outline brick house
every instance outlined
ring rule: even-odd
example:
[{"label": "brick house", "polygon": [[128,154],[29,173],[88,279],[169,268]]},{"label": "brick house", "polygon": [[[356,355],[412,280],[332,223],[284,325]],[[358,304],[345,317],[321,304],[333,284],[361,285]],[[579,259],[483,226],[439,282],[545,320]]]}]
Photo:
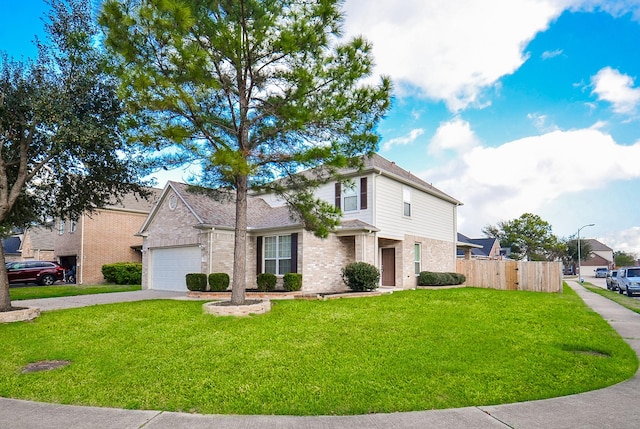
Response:
[{"label": "brick house", "polygon": [[123,198],[122,203],[113,203],[91,213],[85,213],[76,221],[60,219],[55,223],[53,246],[56,260],[67,269],[75,265],[77,282],[81,284],[96,284],[105,282],[101,271],[102,265],[117,262],[142,262],[141,251],[142,239],[135,235],[151,210],[159,189],[151,189],[155,193],[147,200],[131,195],[127,195]]},{"label": "brick house", "polygon": [[595,269],[600,268],[613,269],[615,265],[613,249],[595,239],[583,239],[590,245],[591,251],[587,259],[581,262],[582,272],[583,270],[583,276],[595,276]]},{"label": "brick house", "polygon": [[[254,287],[258,273],[269,272],[281,276],[287,272],[299,272],[303,279],[302,291],[306,293],[340,291],[346,289],[341,277],[341,268],[353,261],[367,262],[381,269],[381,285],[407,289],[417,286],[417,274],[421,271],[456,271],[457,208],[461,203],[379,155],[365,158],[364,169],[344,171],[345,182],[325,184],[316,191],[316,196],[341,208],[343,214],[340,226],[325,239],[318,238],[304,229],[301,223],[291,216],[284,202],[273,195],[251,195],[248,201],[247,261],[246,280],[249,288]],[[143,289],[186,291],[185,274],[192,272],[225,272],[232,276],[235,208],[234,201],[216,199],[204,192],[191,192],[188,185],[169,181],[139,232],[143,240]]]}]

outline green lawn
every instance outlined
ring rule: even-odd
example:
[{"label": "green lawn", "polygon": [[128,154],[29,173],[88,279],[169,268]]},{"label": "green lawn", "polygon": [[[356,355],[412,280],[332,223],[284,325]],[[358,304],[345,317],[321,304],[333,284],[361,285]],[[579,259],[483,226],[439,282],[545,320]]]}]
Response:
[{"label": "green lawn", "polygon": [[616,291],[612,291],[596,286],[591,283],[587,282],[583,284],[584,287],[593,292],[603,296],[621,305],[637,313],[640,313],[640,300],[635,299],[622,294],[620,294]]},{"label": "green lawn", "polygon": [[[97,306],[44,313],[33,322],[0,325],[0,341],[4,347],[0,359],[0,396],[58,403],[205,413],[240,414],[339,415],[408,411],[495,404],[553,397],[601,388],[632,377],[638,368],[637,356],[621,338],[568,287],[563,294],[500,291],[471,288],[454,289],[405,291],[377,297],[320,301],[295,300],[274,302],[270,313],[246,318],[218,317],[202,313],[202,302],[163,300]],[[69,360],[70,366],[45,372],[21,373],[23,366],[42,360]]]},{"label": "green lawn", "polygon": [[10,296],[12,301],[32,299],[59,297],[105,293],[141,290],[141,285],[112,285],[107,284],[103,285],[59,285],[47,286],[25,287],[10,287]]}]

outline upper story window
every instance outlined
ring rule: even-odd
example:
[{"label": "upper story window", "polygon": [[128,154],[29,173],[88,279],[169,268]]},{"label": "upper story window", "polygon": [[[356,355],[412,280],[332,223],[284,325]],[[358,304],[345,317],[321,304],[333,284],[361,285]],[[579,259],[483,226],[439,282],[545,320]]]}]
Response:
[{"label": "upper story window", "polygon": [[69,232],[72,233],[76,232],[77,226],[77,221],[71,220],[70,223],[69,228]]},{"label": "upper story window", "polygon": [[407,217],[411,217],[411,192],[410,188],[407,187],[403,187],[403,215]]},{"label": "upper story window", "polygon": [[368,203],[368,197],[367,178],[365,177],[361,177],[363,178],[350,180],[343,183],[339,182],[335,184],[335,205],[340,208],[344,212],[362,210],[367,209]]},{"label": "upper story window", "polygon": [[343,202],[342,207],[343,211],[353,211],[358,210],[358,193],[357,184],[354,182],[348,182],[342,185],[342,194]]},{"label": "upper story window", "polygon": [[58,234],[60,235],[64,234],[65,230],[65,220],[61,219],[60,218],[58,225]]}]

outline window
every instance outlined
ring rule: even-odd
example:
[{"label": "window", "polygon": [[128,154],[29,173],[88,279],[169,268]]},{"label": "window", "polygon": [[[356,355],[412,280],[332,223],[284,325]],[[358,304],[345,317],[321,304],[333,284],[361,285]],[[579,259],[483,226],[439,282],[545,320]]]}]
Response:
[{"label": "window", "polygon": [[414,246],[414,265],[415,275],[419,275],[421,271],[421,244],[419,243],[415,243]]},{"label": "window", "polygon": [[76,230],[77,225],[77,221],[71,220],[70,223],[69,227],[69,231],[70,233],[74,233]]},{"label": "window", "polygon": [[358,210],[358,191],[357,186],[355,182],[348,182],[343,185],[342,189],[343,203],[343,211],[351,211]]},{"label": "window", "polygon": [[58,229],[58,234],[60,235],[64,234],[65,230],[65,220],[61,219],[59,220]]},{"label": "window", "polygon": [[403,215],[407,217],[411,217],[411,193],[410,188],[404,187],[403,190]]},{"label": "window", "polygon": [[358,180],[349,180],[343,183],[337,182],[335,184],[335,206],[340,208],[344,212],[360,210],[366,210],[368,206],[368,193],[367,178],[363,177]]},{"label": "window", "polygon": [[292,272],[291,267],[292,246],[291,245],[291,235],[284,235],[280,236],[274,236],[264,237],[263,247],[264,261],[264,271],[278,275],[283,275],[287,273]]}]

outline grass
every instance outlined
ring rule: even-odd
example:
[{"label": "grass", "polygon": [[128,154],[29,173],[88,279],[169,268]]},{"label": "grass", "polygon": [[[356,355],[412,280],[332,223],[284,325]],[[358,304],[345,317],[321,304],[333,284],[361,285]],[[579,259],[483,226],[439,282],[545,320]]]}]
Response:
[{"label": "grass", "polygon": [[10,296],[12,301],[31,299],[49,298],[93,294],[132,291],[141,290],[141,285],[59,285],[47,286],[25,287],[10,287]]},{"label": "grass", "polygon": [[[637,356],[612,328],[568,287],[563,294],[500,291],[471,288],[405,291],[377,297],[323,301],[290,300],[274,302],[270,313],[243,318],[217,317],[202,313],[202,302],[162,300],[106,305],[43,313],[36,321],[0,326],[0,341],[4,349],[0,359],[0,396],[57,403],[204,413],[304,415],[342,415],[436,409],[505,403],[560,396],[601,388],[632,377],[638,368]],[[70,366],[49,371],[23,374],[22,370],[27,364],[45,360],[69,360]]]},{"label": "grass", "polygon": [[637,313],[640,313],[640,301],[622,294],[620,294],[616,291],[613,291],[599,287],[587,282],[582,284],[586,288],[591,291],[607,298]]}]

